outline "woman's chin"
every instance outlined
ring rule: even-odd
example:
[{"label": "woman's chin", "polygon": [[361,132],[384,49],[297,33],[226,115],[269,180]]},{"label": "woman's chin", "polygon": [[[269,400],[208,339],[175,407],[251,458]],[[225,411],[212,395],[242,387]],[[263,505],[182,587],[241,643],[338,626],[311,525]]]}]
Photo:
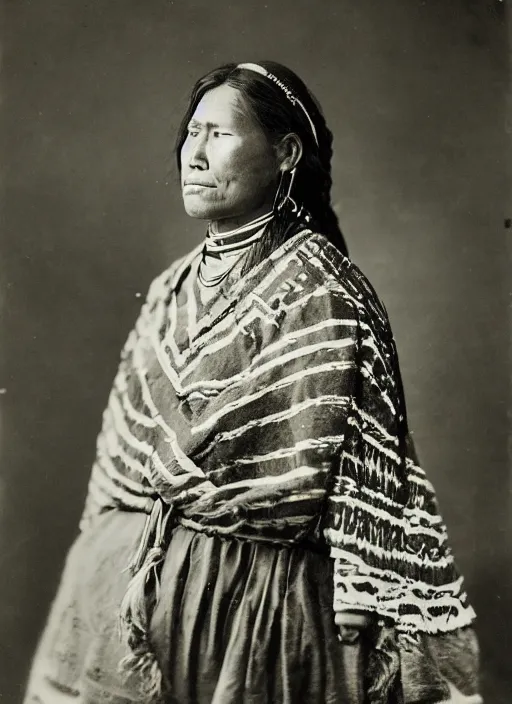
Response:
[{"label": "woman's chin", "polygon": [[184,208],[186,213],[192,218],[210,220],[215,217],[215,208],[213,208],[209,205],[195,198],[184,198]]}]

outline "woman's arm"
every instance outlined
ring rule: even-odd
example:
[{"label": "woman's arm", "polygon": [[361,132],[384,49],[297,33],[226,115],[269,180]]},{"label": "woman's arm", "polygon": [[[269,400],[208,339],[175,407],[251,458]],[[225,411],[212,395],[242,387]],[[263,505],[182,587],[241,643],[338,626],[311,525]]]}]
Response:
[{"label": "woman's arm", "polygon": [[[80,530],[85,531],[95,517],[104,512],[116,508],[125,499],[133,509],[145,511],[148,497],[152,494],[145,475],[144,466],[147,457],[143,451],[137,452],[125,447],[123,437],[130,436],[131,430],[126,426],[125,407],[131,404],[128,398],[128,390],[132,379],[136,376],[137,356],[141,345],[147,344],[153,327],[158,324],[157,318],[175,272],[181,261],[180,259],[153,280],[135,323],[126,340],[121,351],[119,363],[102,420],[102,427],[97,439],[97,454],[92,468],[85,505],[80,522]],[[138,492],[133,492],[133,479],[136,483]],[[144,443],[140,443],[140,447],[144,448]],[[132,411],[132,415],[138,411]]]}]

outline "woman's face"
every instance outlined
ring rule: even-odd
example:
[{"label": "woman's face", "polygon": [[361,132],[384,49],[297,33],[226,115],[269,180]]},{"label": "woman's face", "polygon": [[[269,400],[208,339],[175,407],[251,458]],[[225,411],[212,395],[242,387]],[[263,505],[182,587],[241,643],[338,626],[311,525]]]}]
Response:
[{"label": "woman's face", "polygon": [[200,101],[188,126],[188,134],[181,151],[181,181],[184,204],[187,214],[193,217],[215,221],[221,231],[244,223],[270,209],[276,191],[279,166],[276,154],[262,129],[248,109],[240,92],[226,83],[207,92]]}]

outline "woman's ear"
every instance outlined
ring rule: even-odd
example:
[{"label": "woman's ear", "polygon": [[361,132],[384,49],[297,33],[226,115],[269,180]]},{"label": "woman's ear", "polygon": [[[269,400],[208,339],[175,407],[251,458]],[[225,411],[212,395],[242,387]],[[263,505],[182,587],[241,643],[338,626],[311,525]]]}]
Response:
[{"label": "woman's ear", "polygon": [[294,133],[290,133],[281,140],[277,147],[277,153],[279,165],[279,169],[282,173],[293,170],[298,165],[303,153],[302,143],[299,137]]}]

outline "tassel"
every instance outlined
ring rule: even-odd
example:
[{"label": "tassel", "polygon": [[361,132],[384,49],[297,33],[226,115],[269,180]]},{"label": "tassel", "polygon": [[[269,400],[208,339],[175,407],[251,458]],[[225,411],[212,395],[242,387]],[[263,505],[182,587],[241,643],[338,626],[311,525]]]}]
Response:
[{"label": "tassel", "polygon": [[131,654],[123,658],[118,666],[121,673],[139,673],[142,684],[140,687],[141,694],[146,702],[159,702],[162,692],[162,674],[158,662],[154,653],[148,650],[137,649]]},{"label": "tassel", "polygon": [[138,673],[142,682],[143,695],[152,701],[162,693],[162,676],[157,659],[151,648],[148,635],[151,614],[146,599],[146,586],[153,581],[155,592],[155,603],[159,598],[160,586],[159,571],[165,556],[163,543],[167,524],[172,512],[171,508],[164,517],[164,507],[161,499],[156,499],[151,512],[147,518],[138,548],[125,571],[129,570],[133,574],[121,603],[119,617],[119,634],[121,638],[125,635],[131,653],[122,659],[119,666],[120,671],[127,673]]},{"label": "tassel", "polygon": [[159,584],[156,571],[164,556],[163,551],[160,547],[153,547],[147,553],[146,558],[143,564],[130,581],[120,606],[120,619],[121,623],[145,632],[148,625],[148,616],[145,596],[146,585],[153,576],[158,589]]}]

